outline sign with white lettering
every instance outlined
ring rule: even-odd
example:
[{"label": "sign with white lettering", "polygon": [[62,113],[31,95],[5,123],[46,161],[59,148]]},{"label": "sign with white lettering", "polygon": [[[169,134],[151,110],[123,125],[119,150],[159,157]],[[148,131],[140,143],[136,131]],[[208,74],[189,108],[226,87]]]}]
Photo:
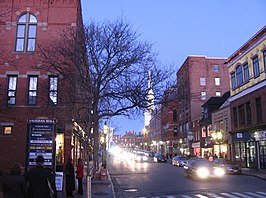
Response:
[{"label": "sign with white lettering", "polygon": [[42,155],[44,158],[44,165],[50,167],[54,166],[53,165],[54,153],[53,141],[55,132],[55,128],[54,121],[50,120],[29,120],[29,134],[28,165],[32,166],[36,165],[35,158],[36,160],[37,156]]},{"label": "sign with white lettering", "polygon": [[266,131],[257,131],[259,132],[255,132],[255,140],[258,141],[265,141],[266,139]]},{"label": "sign with white lettering", "polygon": [[62,191],[63,189],[63,172],[56,172],[56,179],[55,177],[56,181],[55,179],[56,189],[58,191]]}]

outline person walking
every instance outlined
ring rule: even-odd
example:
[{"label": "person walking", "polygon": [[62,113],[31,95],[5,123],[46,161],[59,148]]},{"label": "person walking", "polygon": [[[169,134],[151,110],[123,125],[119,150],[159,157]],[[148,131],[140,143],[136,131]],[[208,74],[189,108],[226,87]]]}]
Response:
[{"label": "person walking", "polygon": [[22,168],[21,170],[21,165],[17,164],[15,164],[11,167],[10,174],[7,176],[6,176],[4,180],[2,185],[4,196],[6,198],[25,198],[26,196],[26,186],[25,177],[22,175],[21,174]]},{"label": "person walking", "polygon": [[77,173],[76,177],[78,181],[78,194],[81,195],[83,194],[83,188],[82,181],[84,174],[83,176],[84,166],[81,158],[79,158],[78,161],[76,173]]},{"label": "person walking", "polygon": [[75,175],[74,168],[72,163],[72,159],[70,157],[67,161],[66,168],[65,168],[66,184],[66,193],[67,197],[73,197],[73,192],[75,189]]},{"label": "person walking", "polygon": [[43,156],[39,156],[36,158],[36,162],[37,166],[29,171],[26,178],[27,179],[28,187],[28,197],[31,198],[57,198],[57,196],[55,184],[55,176],[51,170],[52,169],[46,169],[44,166],[44,158]]}]

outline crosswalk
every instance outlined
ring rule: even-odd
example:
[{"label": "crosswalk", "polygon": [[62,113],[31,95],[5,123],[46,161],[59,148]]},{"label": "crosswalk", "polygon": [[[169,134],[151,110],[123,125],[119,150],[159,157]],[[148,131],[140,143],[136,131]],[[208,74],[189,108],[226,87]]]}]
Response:
[{"label": "crosswalk", "polygon": [[[150,197],[153,198],[266,198],[266,192],[262,192],[258,191],[259,192],[230,192],[212,193],[204,193],[184,194],[176,195],[160,196]],[[141,198],[149,198],[147,197],[138,197]]]}]

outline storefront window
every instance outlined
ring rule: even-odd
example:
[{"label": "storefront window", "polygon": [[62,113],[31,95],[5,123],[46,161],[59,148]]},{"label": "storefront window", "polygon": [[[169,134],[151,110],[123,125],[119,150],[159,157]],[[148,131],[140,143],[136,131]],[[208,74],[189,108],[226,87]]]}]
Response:
[{"label": "storefront window", "polygon": [[64,135],[62,134],[57,134],[56,137],[56,162],[57,164],[61,164],[64,163],[64,153],[63,155],[64,151]]}]

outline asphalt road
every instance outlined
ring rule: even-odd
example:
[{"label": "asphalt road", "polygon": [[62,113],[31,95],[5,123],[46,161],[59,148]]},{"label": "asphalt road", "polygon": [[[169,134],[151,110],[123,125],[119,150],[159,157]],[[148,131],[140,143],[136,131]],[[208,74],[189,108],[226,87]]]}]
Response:
[{"label": "asphalt road", "polygon": [[181,197],[186,198],[198,197],[202,198],[213,197],[220,198],[224,197],[237,198],[239,197],[244,198],[266,198],[266,181],[251,176],[239,175],[227,175],[220,180],[205,180],[207,181],[189,179],[184,177],[184,172],[182,167],[175,167],[170,164],[164,163],[155,163],[151,158],[149,162],[136,162],[131,160],[127,161],[122,159],[110,158],[108,161],[108,168],[113,182],[116,198],[177,198]]}]

